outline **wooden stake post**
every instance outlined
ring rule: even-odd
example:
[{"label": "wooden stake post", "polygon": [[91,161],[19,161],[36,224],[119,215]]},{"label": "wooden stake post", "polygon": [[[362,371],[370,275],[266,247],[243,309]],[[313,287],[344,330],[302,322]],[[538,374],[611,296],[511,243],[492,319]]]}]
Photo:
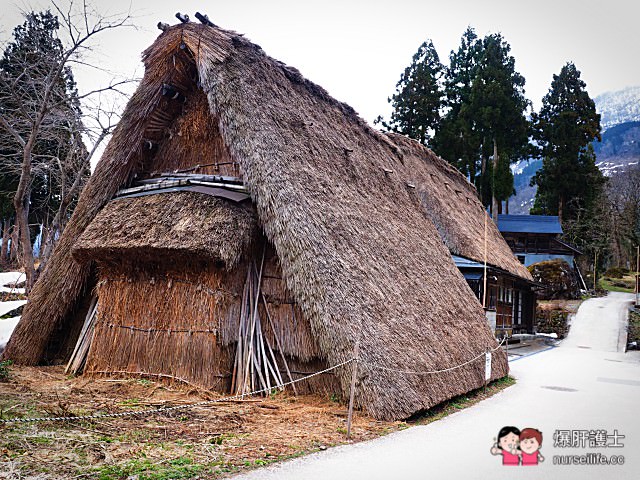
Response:
[{"label": "wooden stake post", "polygon": [[508,341],[508,336],[506,337],[505,338],[506,351],[507,363],[507,372],[508,376],[510,372],[509,358],[508,357],[509,353],[508,346],[509,348]]},{"label": "wooden stake post", "polygon": [[640,246],[639,244],[636,248],[636,307],[640,307]]},{"label": "wooden stake post", "polygon": [[353,412],[356,379],[357,377],[357,372],[359,353],[359,341],[356,341],[354,349],[354,359],[353,363],[352,376],[350,388],[350,396],[348,409],[347,426],[347,439],[350,439],[351,435],[351,431]]}]

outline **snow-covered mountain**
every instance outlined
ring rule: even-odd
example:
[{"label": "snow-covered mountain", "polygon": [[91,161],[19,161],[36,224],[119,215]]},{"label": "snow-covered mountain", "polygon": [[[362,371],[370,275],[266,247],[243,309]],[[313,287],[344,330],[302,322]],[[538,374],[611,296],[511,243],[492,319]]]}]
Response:
[{"label": "snow-covered mountain", "polygon": [[[617,172],[623,172],[627,167],[640,163],[640,86],[635,86],[618,91],[605,93],[594,98],[596,109],[601,114],[602,134],[602,142],[594,142],[593,146],[597,157],[597,165],[605,175],[609,176]],[[510,213],[527,214],[532,206],[536,191],[536,187],[529,186],[530,179],[542,165],[542,160],[520,161],[512,166],[516,195],[510,199]]]},{"label": "snow-covered mountain", "polygon": [[616,172],[623,171],[629,166],[637,164],[640,160],[640,121],[629,121],[611,127],[602,134],[602,142],[594,142],[593,146],[596,154],[596,163],[603,173],[608,176]]},{"label": "snow-covered mountain", "polygon": [[640,86],[633,86],[617,91],[604,93],[594,98],[597,110],[601,115],[601,124],[604,131],[616,125],[632,121],[640,121]]}]

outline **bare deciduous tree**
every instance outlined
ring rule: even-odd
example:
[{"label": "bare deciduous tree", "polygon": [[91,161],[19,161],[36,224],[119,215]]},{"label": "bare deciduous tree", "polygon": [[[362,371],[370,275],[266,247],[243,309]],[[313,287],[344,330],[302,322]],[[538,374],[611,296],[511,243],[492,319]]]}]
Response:
[{"label": "bare deciduous tree", "polygon": [[[104,32],[132,25],[129,12],[113,16],[101,16],[84,0],[80,5],[71,1],[65,7],[52,1],[55,23],[53,30],[54,46],[44,55],[36,55],[44,40],[38,31],[26,40],[26,44],[12,51],[10,71],[0,71],[0,134],[0,149],[4,162],[14,166],[17,183],[13,200],[22,264],[26,274],[26,287],[29,292],[35,281],[34,257],[29,226],[29,215],[35,178],[59,187],[55,193],[57,208],[50,225],[42,248],[44,264],[52,251],[55,240],[63,229],[68,210],[81,189],[89,172],[90,160],[117,122],[117,115],[100,101],[90,104],[89,100],[109,92],[119,92],[119,88],[132,80],[113,80],[106,86],[81,94],[76,91],[71,68],[73,64],[89,65],[88,54],[92,51],[94,38]],[[91,145],[87,148],[83,143],[88,140]],[[11,175],[11,168],[5,170]]]}]

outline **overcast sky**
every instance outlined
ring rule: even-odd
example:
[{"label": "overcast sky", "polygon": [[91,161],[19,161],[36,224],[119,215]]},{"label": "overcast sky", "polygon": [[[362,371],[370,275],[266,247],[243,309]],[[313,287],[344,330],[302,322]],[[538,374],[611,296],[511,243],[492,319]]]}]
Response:
[{"label": "overcast sky", "polygon": [[[479,36],[500,31],[512,47],[517,69],[526,79],[526,96],[538,107],[555,73],[568,61],[573,61],[581,71],[591,96],[640,83],[640,2],[633,0],[592,1],[588,0],[445,0],[433,1],[403,0],[338,1],[178,0],[93,0],[101,12],[115,13],[131,9],[138,27],[103,36],[96,46],[99,65],[124,74],[141,73],[140,54],[160,33],[156,26],[157,22],[177,23],[174,14],[179,10],[189,14],[193,20],[196,11],[207,13],[211,20],[222,27],[240,32],[259,45],[271,56],[298,68],[306,77],[327,89],[334,97],[351,105],[370,123],[378,114],[389,114],[388,98],[394,91],[395,83],[422,41],[431,38],[443,62],[447,62],[450,51],[458,47],[460,36],[468,25],[474,26]],[[14,26],[21,22],[21,10],[46,8],[49,2],[44,0],[1,0],[0,39],[7,40]],[[106,82],[104,72],[75,68],[80,90],[88,90]]]}]

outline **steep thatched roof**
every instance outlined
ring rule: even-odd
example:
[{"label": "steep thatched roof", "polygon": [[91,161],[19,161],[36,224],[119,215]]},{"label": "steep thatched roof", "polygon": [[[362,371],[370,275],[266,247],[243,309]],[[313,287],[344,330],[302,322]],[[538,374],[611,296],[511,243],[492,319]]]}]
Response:
[{"label": "steep thatched roof", "polygon": [[[456,169],[422,145],[403,136],[395,134],[388,134],[389,139],[395,143],[402,153],[403,161],[394,167],[401,169],[402,175],[416,188],[420,201],[429,217],[433,221],[445,244],[453,254],[484,263],[484,253],[485,211],[474,186]],[[533,281],[527,268],[519,262],[502,236],[493,221],[489,218],[487,222],[487,263],[506,271],[517,277]]]},{"label": "steep thatched roof", "polygon": [[[238,163],[266,236],[276,249],[286,283],[308,320],[318,344],[330,365],[351,358],[356,341],[360,341],[360,362],[356,403],[378,418],[401,418],[484,384],[484,361],[477,361],[463,368],[436,375],[415,375],[378,369],[371,365],[418,371],[446,368],[466,361],[496,344],[486,322],[483,310],[456,267],[428,212],[435,200],[425,200],[429,164],[437,161],[420,148],[372,130],[350,107],[331,98],[323,89],[303,78],[298,71],[266,56],[259,47],[233,32],[191,23],[175,26],[163,33],[144,55],[146,73],[85,190],[50,263],[34,289],[22,319],[4,355],[24,364],[39,362],[54,329],[65,329],[71,312],[90,275],[89,262],[75,263],[69,252],[97,213],[134,174],[153,170],[153,155],[142,148],[143,140],[161,131],[155,110],[160,101],[160,88],[163,82],[178,84],[188,96],[201,86],[229,156]],[[491,378],[506,375],[506,356],[495,354]],[[344,392],[349,391],[350,367],[336,371]],[[406,182],[424,181],[424,188],[411,188]],[[459,248],[473,249],[461,239]],[[462,231],[469,216],[461,216]],[[455,240],[445,238],[447,245],[457,245]],[[190,81],[195,72],[198,83]]]},{"label": "steep thatched roof", "polygon": [[137,259],[172,258],[177,261],[188,256],[197,256],[224,263],[227,269],[233,268],[248,251],[252,241],[258,233],[258,223],[254,209],[250,206],[196,192],[175,192],[112,200],[105,206],[82,234],[74,246],[73,254],[80,261],[118,258],[124,256]]}]

